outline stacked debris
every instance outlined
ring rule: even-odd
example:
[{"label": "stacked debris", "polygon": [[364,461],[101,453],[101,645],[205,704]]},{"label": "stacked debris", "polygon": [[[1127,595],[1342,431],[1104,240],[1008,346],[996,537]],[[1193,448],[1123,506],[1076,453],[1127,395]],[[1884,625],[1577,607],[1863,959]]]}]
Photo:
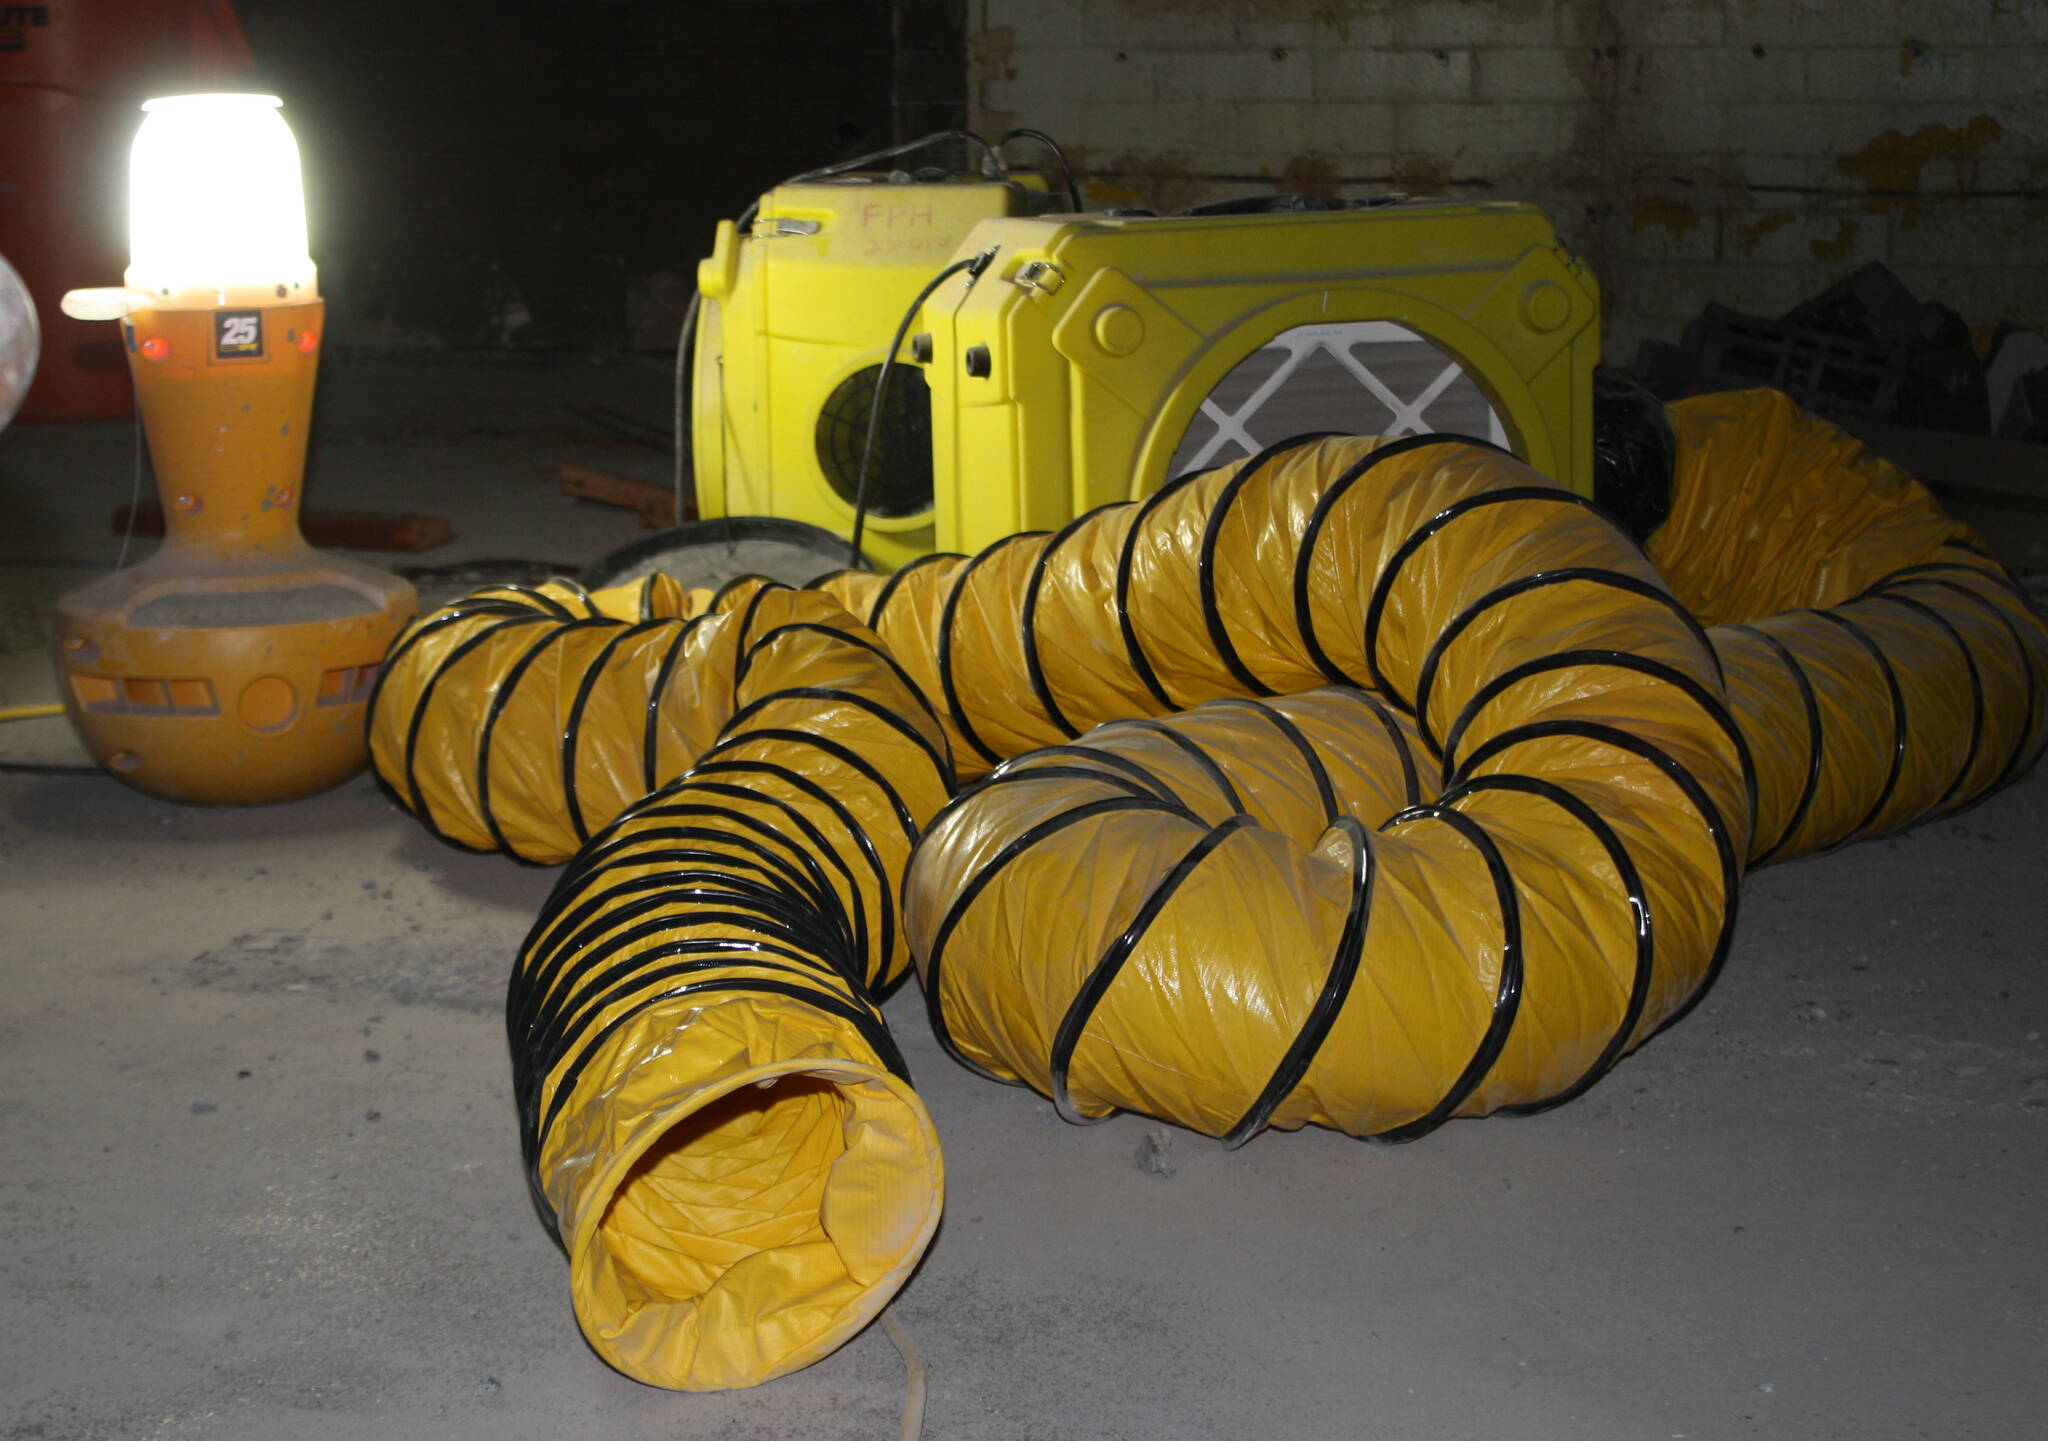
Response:
[{"label": "stacked debris", "polygon": [[1921,300],[1886,266],[1874,262],[1773,320],[1710,304],[1687,327],[1678,346],[1646,340],[1640,349],[1636,368],[1643,381],[1668,398],[1717,390],[1767,386],[1783,391],[1806,408],[1846,424],[1877,422],[1985,434],[1991,419],[1986,370],[1973,349],[1968,326],[1958,313],[1941,303]]},{"label": "stacked debris", "polygon": [[[1909,472],[1983,535],[1993,553],[2035,593],[2048,576],[2048,385],[2048,332],[2001,324],[1980,357],[1964,318],[1941,303],[1921,300],[1884,264],[1871,263],[1773,320],[1710,304],[1686,327],[1678,345],[1645,341],[1638,352],[1634,379],[1665,403],[1717,391],[1772,387],[1847,430],[1878,455]],[[1595,501],[1638,539],[1660,523],[1672,479],[1641,397],[1630,393],[1625,373],[1596,375],[1594,410]]]}]

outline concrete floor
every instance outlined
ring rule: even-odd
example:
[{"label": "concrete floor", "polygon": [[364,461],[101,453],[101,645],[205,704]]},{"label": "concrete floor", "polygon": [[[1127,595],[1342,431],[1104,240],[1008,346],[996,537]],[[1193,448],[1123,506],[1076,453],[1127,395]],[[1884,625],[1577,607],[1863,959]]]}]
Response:
[{"label": "concrete floor", "polygon": [[[2048,780],[2038,775],[1962,817],[1754,878],[1727,974],[1699,1010],[1574,1105],[1535,1119],[1457,1123],[1410,1147],[1369,1147],[1330,1133],[1266,1134],[1238,1153],[1176,1131],[1170,1179],[1134,1166],[1150,1122],[1068,1128],[1035,1095],[980,1083],[937,1052],[911,990],[888,1011],[947,1144],[947,1222],[896,1310],[931,1365],[926,1437],[1839,1438],[2039,1436],[2047,1406],[2048,991],[2038,953],[2048,922]],[[895,1437],[904,1370],[878,1328],[811,1370],[746,1393],[692,1396],[650,1390],[609,1371],[581,1342],[568,1308],[566,1268],[526,1201],[499,1009],[507,962],[553,875],[438,845],[363,778],[304,803],[256,810],[182,810],[92,776],[0,777],[0,1438]],[[324,384],[312,503],[449,512],[460,539],[434,560],[512,553],[580,563],[639,534],[631,517],[558,498],[551,466],[570,459],[662,477],[662,457],[604,443],[560,407],[567,395],[659,418],[667,381],[655,366],[333,358]],[[112,563],[105,513],[128,491],[131,432],[118,427],[13,428],[0,438],[1,704],[49,695],[37,620],[53,594]],[[61,720],[6,726],[0,758],[76,760]]]}]

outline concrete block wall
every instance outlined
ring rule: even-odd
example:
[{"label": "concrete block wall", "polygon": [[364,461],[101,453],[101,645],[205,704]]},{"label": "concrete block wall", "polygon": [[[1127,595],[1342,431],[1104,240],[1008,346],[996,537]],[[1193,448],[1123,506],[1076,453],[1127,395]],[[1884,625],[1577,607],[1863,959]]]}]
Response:
[{"label": "concrete block wall", "polygon": [[1095,201],[1163,209],[1255,193],[1365,194],[1380,190],[1535,200],[1594,267],[1608,293],[1608,356],[1628,361],[1643,337],[1672,339],[1707,300],[1774,315],[1870,259],[1887,261],[1921,294],[1952,304],[1987,336],[1999,321],[2048,327],[2048,0],[969,0],[970,106],[979,128],[1036,125],[1069,143]]}]

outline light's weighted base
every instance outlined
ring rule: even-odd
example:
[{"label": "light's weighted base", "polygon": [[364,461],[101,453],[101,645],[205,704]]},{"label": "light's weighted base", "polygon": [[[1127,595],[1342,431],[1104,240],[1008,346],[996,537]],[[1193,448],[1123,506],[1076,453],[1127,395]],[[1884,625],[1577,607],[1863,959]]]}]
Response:
[{"label": "light's weighted base", "polygon": [[417,607],[412,586],[386,571],[312,550],[298,531],[302,475],[324,307],[315,302],[209,310],[136,310],[122,322],[167,522],[166,542],[149,558],[61,598],[55,658],[63,703],[88,748],[115,776],[148,793],[190,803],[243,804],[289,800],[327,789],[359,771],[366,762],[364,711],[382,655]]}]

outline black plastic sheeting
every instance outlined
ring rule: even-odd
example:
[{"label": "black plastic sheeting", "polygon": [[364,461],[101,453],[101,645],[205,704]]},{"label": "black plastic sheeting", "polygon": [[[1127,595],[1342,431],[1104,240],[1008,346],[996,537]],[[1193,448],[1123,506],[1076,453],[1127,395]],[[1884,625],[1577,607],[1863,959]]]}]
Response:
[{"label": "black plastic sheeting", "polygon": [[1600,366],[1594,376],[1594,503],[1640,544],[1648,538],[1669,516],[1677,442],[1663,402],[1626,372]]}]

